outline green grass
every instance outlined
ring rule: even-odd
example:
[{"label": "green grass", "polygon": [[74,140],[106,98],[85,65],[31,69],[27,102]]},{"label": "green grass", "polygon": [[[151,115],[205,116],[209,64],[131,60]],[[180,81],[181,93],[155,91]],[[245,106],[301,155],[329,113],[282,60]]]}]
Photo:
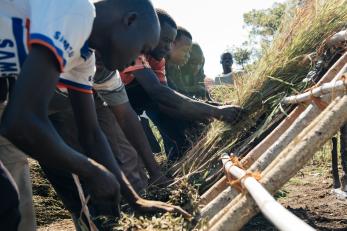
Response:
[{"label": "green grass", "polygon": [[[263,54],[253,70],[236,78],[236,88],[219,87],[213,90],[213,96],[223,102],[231,102],[243,106],[248,112],[242,120],[235,125],[231,125],[216,121],[209,125],[203,138],[193,146],[184,159],[174,167],[176,175],[181,178],[195,176],[205,179],[211,175],[204,176],[204,173],[218,162],[222,153],[229,152],[236,145],[244,146],[253,139],[262,134],[272,121],[283,114],[282,109],[287,110],[288,108],[279,106],[283,97],[302,91],[309,86],[301,82],[308,72],[312,64],[307,57],[310,53],[324,51],[325,39],[342,29],[347,21],[347,0],[324,0],[320,1],[310,0],[305,7],[296,10],[286,17],[279,32],[271,45]],[[326,161],[326,156],[323,152],[314,159],[319,162]],[[266,119],[258,122],[255,128],[256,122],[263,115]],[[250,132],[252,126],[254,131]]]}]

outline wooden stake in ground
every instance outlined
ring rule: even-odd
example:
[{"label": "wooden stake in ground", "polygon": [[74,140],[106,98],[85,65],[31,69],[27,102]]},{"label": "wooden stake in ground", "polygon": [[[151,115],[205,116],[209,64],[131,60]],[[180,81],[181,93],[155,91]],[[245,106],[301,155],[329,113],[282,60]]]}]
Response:
[{"label": "wooden stake in ground", "polygon": [[[338,99],[331,103],[324,112],[317,117],[307,128],[303,130],[300,134],[277,158],[263,173],[260,181],[271,194],[273,194],[278,190],[305,165],[319,149],[322,146],[332,137],[347,120],[347,96],[345,96],[341,99]],[[216,231],[228,230],[229,231],[238,230],[248,222],[257,212],[257,206],[250,196],[247,194],[237,196],[238,201],[230,208],[223,210],[224,215],[218,220],[214,219],[214,224],[209,223],[209,230]]]}]

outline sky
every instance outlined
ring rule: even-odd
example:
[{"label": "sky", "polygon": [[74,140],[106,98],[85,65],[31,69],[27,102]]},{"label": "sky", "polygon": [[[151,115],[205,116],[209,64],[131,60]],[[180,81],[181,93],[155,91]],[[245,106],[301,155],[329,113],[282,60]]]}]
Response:
[{"label": "sky", "polygon": [[248,37],[248,30],[244,27],[243,14],[254,9],[264,9],[269,8],[276,2],[285,2],[282,0],[198,0],[152,0],[152,2],[156,8],[161,8],[167,11],[175,20],[177,24],[184,27],[190,31],[193,37],[193,41],[199,43],[203,50],[206,59],[205,66],[205,74],[209,77],[213,78],[222,72],[222,68],[220,64],[220,56],[225,50],[234,46],[240,46]]}]

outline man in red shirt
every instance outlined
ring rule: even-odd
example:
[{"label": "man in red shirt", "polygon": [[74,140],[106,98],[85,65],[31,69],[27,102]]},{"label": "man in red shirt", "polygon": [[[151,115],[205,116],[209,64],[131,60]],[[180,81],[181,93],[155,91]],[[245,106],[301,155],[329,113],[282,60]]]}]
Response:
[{"label": "man in red shirt", "polygon": [[206,121],[214,118],[233,123],[237,122],[242,109],[236,106],[214,106],[193,100],[173,90],[168,87],[165,72],[165,58],[169,53],[176,36],[177,30],[176,22],[165,12],[160,10],[157,12],[161,28],[160,41],[157,47],[147,54],[139,56],[136,61],[135,65],[127,68],[121,73],[121,77],[125,85],[130,103],[139,116],[145,111],[159,129],[165,141],[170,140],[175,143],[177,147],[184,148],[178,152],[174,152],[174,155],[170,155],[170,150],[166,149],[169,159],[174,160],[180,157],[188,146],[184,131],[186,127],[186,122],[193,121]]}]

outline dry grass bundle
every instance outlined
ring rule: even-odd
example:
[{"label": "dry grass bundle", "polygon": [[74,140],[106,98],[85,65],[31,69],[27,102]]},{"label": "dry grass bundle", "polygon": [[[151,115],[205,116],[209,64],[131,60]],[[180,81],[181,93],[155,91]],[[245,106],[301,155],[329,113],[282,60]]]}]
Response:
[{"label": "dry grass bundle", "polygon": [[186,157],[174,166],[176,176],[184,178],[193,176],[194,183],[203,184],[219,169],[217,160],[223,152],[229,152],[242,145],[249,143],[265,131],[272,123],[274,119],[278,119],[280,114],[284,111],[280,104],[281,99],[289,94],[302,91],[308,86],[301,82],[308,72],[311,66],[309,55],[313,52],[320,50],[324,44],[324,40],[343,28],[347,21],[347,0],[308,0],[304,6],[292,10],[283,21],[280,29],[272,44],[267,50],[263,51],[263,55],[252,72],[244,75],[239,79],[237,88],[230,90],[223,88],[221,92],[225,98],[241,105],[248,110],[247,116],[237,125],[232,126],[216,121],[209,126],[204,137],[187,153]]},{"label": "dry grass bundle", "polygon": [[[131,212],[122,214],[121,218],[117,221],[113,230],[148,230],[155,231],[172,230],[174,231],[197,230],[208,223],[204,220],[186,220],[181,216],[176,216],[173,214],[168,213],[142,216],[138,216]],[[180,206],[191,213],[195,218],[199,212],[198,205],[199,196],[196,189],[190,185],[187,181],[182,181],[178,184],[167,188],[153,188],[149,190],[149,194],[145,195],[146,198],[158,200],[169,201],[169,203]]]}]

